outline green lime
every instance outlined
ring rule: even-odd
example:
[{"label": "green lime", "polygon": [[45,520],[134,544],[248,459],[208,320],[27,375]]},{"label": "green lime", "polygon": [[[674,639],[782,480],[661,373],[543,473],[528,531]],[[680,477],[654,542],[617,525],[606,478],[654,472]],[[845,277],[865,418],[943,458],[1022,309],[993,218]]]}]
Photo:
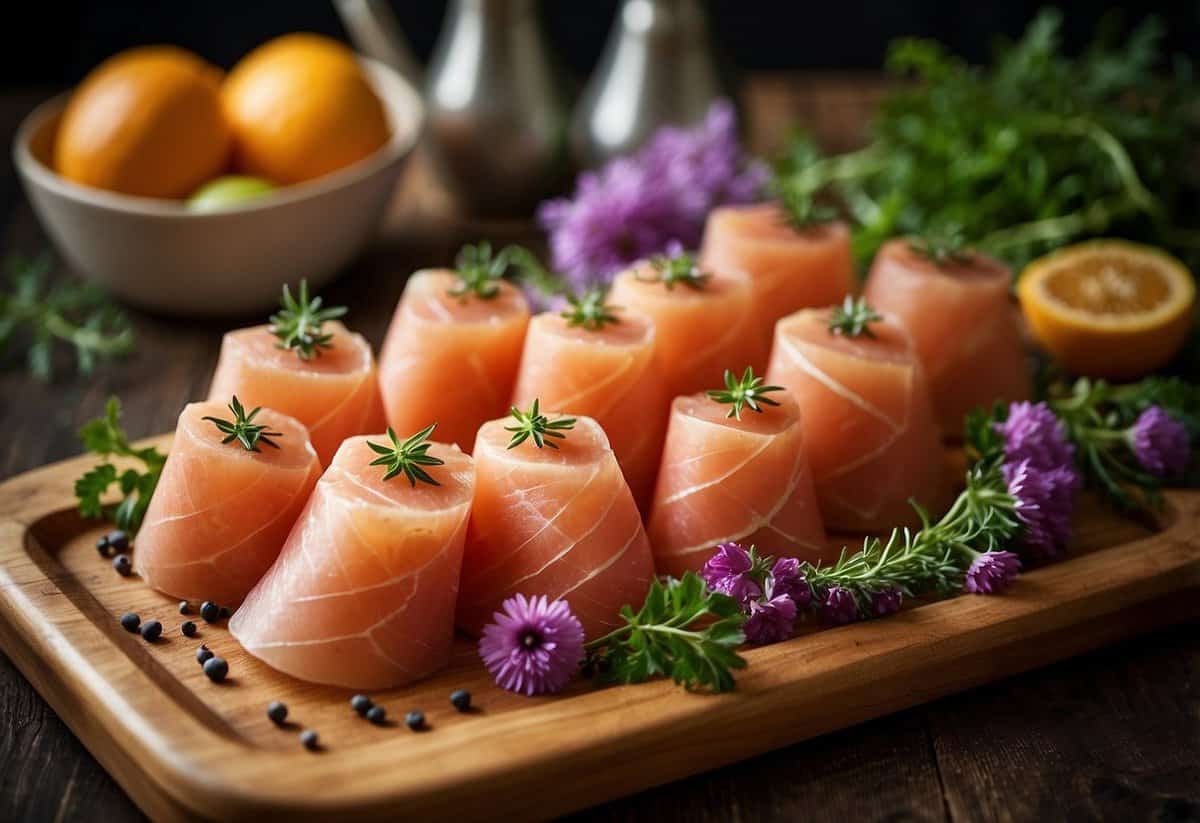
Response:
[{"label": "green lime", "polygon": [[264,178],[239,175],[229,175],[220,177],[205,183],[188,198],[187,207],[193,212],[211,212],[232,208],[267,195],[275,191],[275,185]]}]

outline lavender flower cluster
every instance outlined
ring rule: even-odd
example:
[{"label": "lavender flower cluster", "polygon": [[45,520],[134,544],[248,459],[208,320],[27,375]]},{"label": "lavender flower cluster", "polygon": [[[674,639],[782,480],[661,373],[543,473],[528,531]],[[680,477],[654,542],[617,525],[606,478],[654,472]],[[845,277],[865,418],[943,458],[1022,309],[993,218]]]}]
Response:
[{"label": "lavender flower cluster", "polygon": [[543,202],[538,212],[538,222],[548,232],[554,266],[577,292],[593,286],[606,284],[616,272],[639,260],[664,251],[672,240],[689,249],[699,245],[707,213],[716,206],[754,202],[760,198],[769,174],[763,164],[749,161],[738,142],[735,110],[728,100],[714,103],[702,123],[693,128],[666,127],[659,130],[642,149],[632,156],[616,158],[598,170],[581,173],[572,196]]}]

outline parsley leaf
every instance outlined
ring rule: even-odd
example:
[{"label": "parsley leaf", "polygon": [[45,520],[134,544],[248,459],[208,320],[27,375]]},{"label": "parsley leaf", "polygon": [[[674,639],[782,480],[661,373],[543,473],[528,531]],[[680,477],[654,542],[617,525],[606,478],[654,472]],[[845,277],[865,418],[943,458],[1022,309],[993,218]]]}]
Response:
[{"label": "parsley leaf", "polygon": [[[141,526],[167,457],[155,447],[135,448],[131,446],[120,424],[121,408],[117,397],[110,397],[106,405],[105,414],[86,423],[79,431],[79,437],[87,451],[105,459],[75,481],[75,491],[81,515],[88,518],[104,517],[107,509],[102,500],[113,485],[117,486],[122,498],[109,514],[114,523],[123,530],[133,533]],[[141,462],[143,469],[127,468],[120,471],[108,460],[113,457],[132,459]]]}]

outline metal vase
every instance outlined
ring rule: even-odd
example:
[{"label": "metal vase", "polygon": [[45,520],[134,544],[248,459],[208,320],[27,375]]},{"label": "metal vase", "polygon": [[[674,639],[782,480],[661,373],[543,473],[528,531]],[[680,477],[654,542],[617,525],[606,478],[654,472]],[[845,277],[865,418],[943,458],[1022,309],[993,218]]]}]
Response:
[{"label": "metal vase", "polygon": [[691,124],[701,119],[715,98],[732,96],[733,87],[715,59],[707,13],[700,0],[625,0],[620,8],[600,62],[588,84],[573,118],[570,140],[574,160],[582,167],[594,166],[614,156],[633,151],[660,126],[668,124]]},{"label": "metal vase", "polygon": [[428,104],[428,138],[444,178],[466,210],[479,217],[512,217],[530,214],[538,201],[559,191],[565,183],[568,161],[565,140],[567,117],[565,98],[543,38],[534,0],[453,0],[432,59],[426,84]]}]

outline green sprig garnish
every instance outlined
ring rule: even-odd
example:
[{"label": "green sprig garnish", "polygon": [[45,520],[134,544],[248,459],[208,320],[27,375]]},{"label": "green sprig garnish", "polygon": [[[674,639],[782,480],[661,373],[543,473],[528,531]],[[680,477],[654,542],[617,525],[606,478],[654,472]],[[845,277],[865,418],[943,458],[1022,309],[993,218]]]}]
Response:
[{"label": "green sprig garnish", "polygon": [[745,640],[742,628],[745,619],[736,600],[726,595],[710,591],[697,574],[689,570],[679,579],[653,580],[641,609],[635,613],[628,604],[619,612],[624,625],[586,644],[587,658],[585,664],[601,681],[619,683],[639,683],[658,675],[666,676],[689,689],[706,688],[714,692],[725,692],[735,687],[733,670],[744,668],[747,662],[735,651]]},{"label": "green sprig garnish", "polygon": [[491,244],[487,240],[475,245],[464,245],[456,257],[455,271],[459,282],[448,292],[452,296],[464,298],[472,294],[481,299],[488,300],[499,294],[498,281],[504,277],[509,268],[509,248],[505,249],[493,256]]},{"label": "green sprig garnish", "polygon": [[945,230],[931,230],[917,236],[913,236],[908,239],[908,246],[914,252],[924,257],[940,268],[952,264],[967,264],[973,259],[974,254],[964,234],[955,228]]},{"label": "green sprig garnish", "polygon": [[541,294],[548,299],[569,293],[569,288],[566,279],[561,273],[553,271],[545,266],[534,253],[519,245],[508,245],[503,252],[509,266],[509,276],[520,284]]},{"label": "green sprig garnish", "polygon": [[670,291],[678,283],[694,290],[702,290],[711,278],[712,275],[700,269],[693,255],[683,252],[670,256],[664,255],[652,257],[649,262],[656,274],[648,278],[637,275],[637,278],[646,282],[660,282]]},{"label": "green sprig garnish", "polygon": [[731,370],[726,369],[724,373],[725,389],[705,391],[708,397],[718,403],[733,404],[726,417],[741,420],[741,411],[745,406],[758,413],[763,413],[761,404],[779,407],[780,403],[766,396],[770,392],[784,391],[784,387],[763,384],[764,378],[755,376],[752,367],[748,366],[739,380]]},{"label": "green sprig garnish", "polygon": [[847,295],[841,306],[834,308],[828,327],[831,334],[838,334],[851,338],[862,336],[874,338],[874,334],[870,328],[871,323],[880,321],[884,318],[870,306],[866,302],[865,298],[854,298]]},{"label": "green sprig garnish", "polygon": [[[166,461],[166,456],[155,447],[135,448],[131,446],[120,423],[121,407],[117,397],[110,397],[106,403],[105,414],[86,423],[79,431],[79,436],[86,450],[103,458],[104,462],[91,469],[76,480],[74,487],[81,515],[88,518],[104,517],[107,511],[101,499],[115,483],[123,496],[119,504],[107,510],[117,528],[133,533],[140,527]],[[142,464],[142,470],[131,468],[120,471],[108,460],[113,457],[134,459]]]},{"label": "green sprig garnish", "polygon": [[258,443],[277,449],[281,447],[271,439],[284,436],[281,432],[271,431],[269,426],[252,422],[263,407],[257,407],[248,413],[235,394],[228,406],[234,417],[233,422],[211,416],[203,416],[202,420],[212,422],[220,432],[226,435],[221,442],[227,444],[236,440],[246,451],[259,452]]},{"label": "green sprig garnish", "polygon": [[569,307],[560,313],[569,326],[577,326],[593,331],[602,329],[606,323],[618,323],[619,319],[615,312],[615,307],[606,303],[606,296],[604,291],[600,289],[588,289],[581,295],[571,295],[567,297]]},{"label": "green sprig garnish", "polygon": [[400,474],[404,474],[413,486],[419,481],[436,486],[441,485],[421,467],[444,465],[444,460],[427,454],[432,443],[428,440],[438,424],[434,423],[402,441],[397,436],[392,428],[388,426],[387,433],[390,445],[383,445],[367,440],[367,445],[380,456],[368,465],[388,466],[382,480],[386,481]]},{"label": "green sprig garnish", "polygon": [[775,188],[776,198],[789,225],[797,231],[803,232],[833,220],[839,216],[837,210],[825,204],[817,202],[814,192],[809,191],[785,181],[779,181]]},{"label": "green sprig garnish", "polygon": [[78,372],[86,376],[92,372],[98,360],[126,356],[134,350],[134,333],[124,315],[97,289],[87,284],[66,280],[48,284],[54,261],[48,253],[32,259],[14,255],[6,258],[7,282],[0,296],[0,355],[10,347],[23,347],[28,371],[37,379],[47,381],[54,377],[55,343],[64,343],[74,348]]},{"label": "green sprig garnish", "polygon": [[535,398],[529,411],[525,412],[515,406],[511,407],[510,415],[517,420],[517,425],[504,427],[506,431],[514,432],[506,449],[513,449],[531,438],[538,448],[548,447],[554,449],[559,448],[552,439],[566,439],[564,432],[574,428],[576,418],[562,417],[552,420],[539,412],[539,400]]},{"label": "green sprig garnish", "polygon": [[333,335],[322,330],[324,322],[344,316],[348,310],[345,306],[322,307],[322,298],[318,296],[309,299],[307,280],[301,280],[297,296],[293,297],[288,284],[283,286],[280,311],[270,317],[270,332],[280,340],[278,348],[294,350],[301,360],[308,360],[315,356],[320,356],[323,350],[331,348]]}]

